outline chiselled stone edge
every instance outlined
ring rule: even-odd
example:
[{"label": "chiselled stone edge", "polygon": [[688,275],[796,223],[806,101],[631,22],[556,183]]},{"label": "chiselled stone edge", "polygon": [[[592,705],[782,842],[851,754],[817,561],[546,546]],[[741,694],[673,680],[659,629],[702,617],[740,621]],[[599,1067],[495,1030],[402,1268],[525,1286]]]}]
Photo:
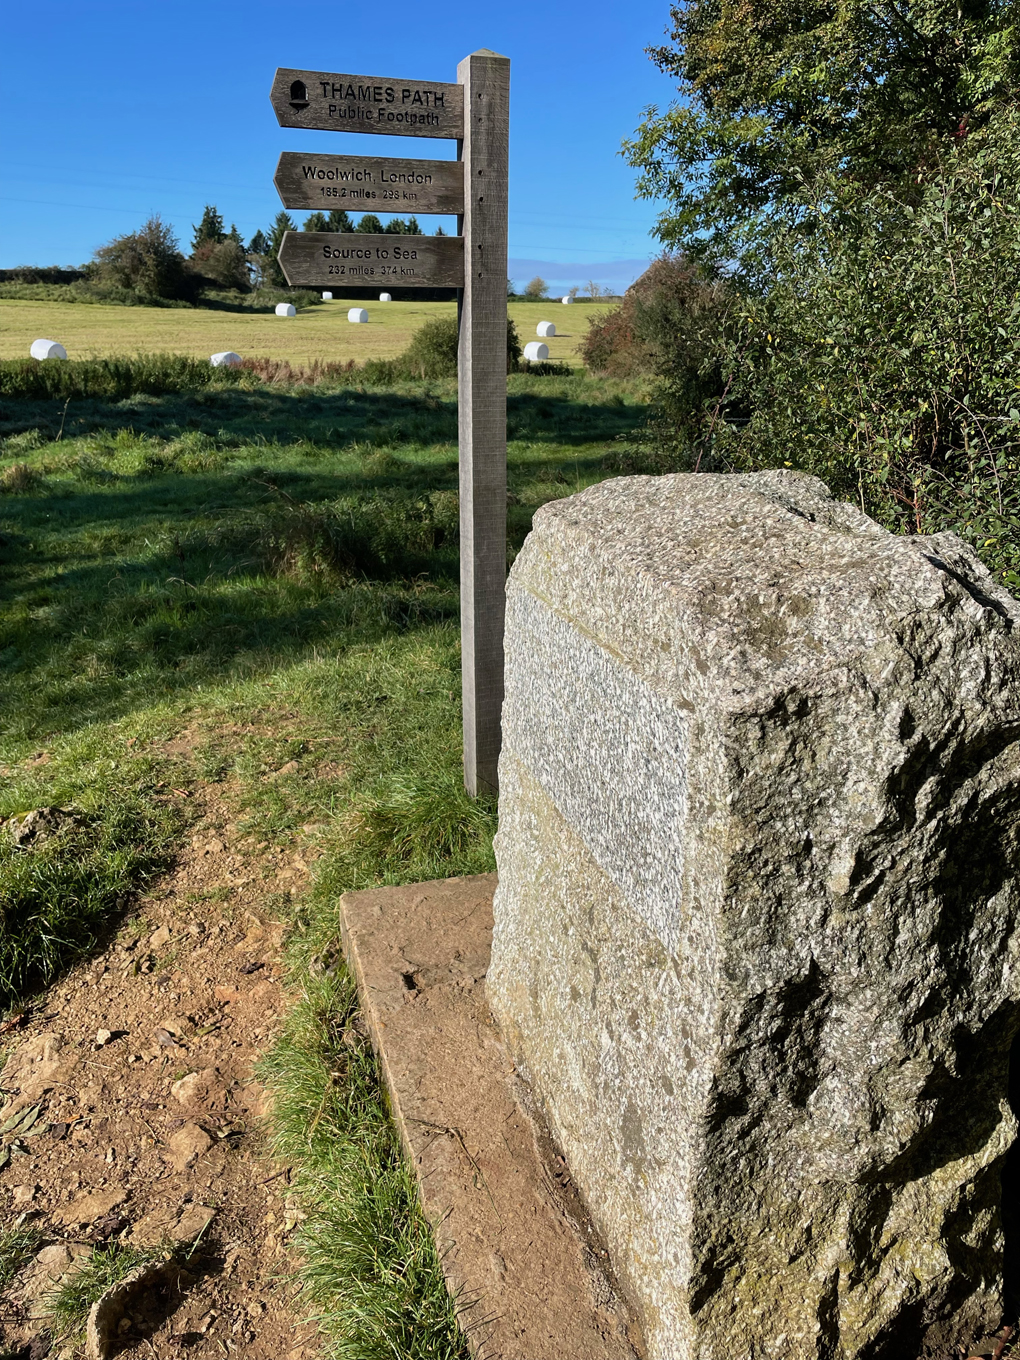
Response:
[{"label": "chiselled stone edge", "polygon": [[[474,1360],[526,1360],[518,1356],[491,1349],[491,1321],[482,1310],[477,1323],[469,1320],[476,1303],[485,1303],[475,1290],[467,1289],[449,1266],[456,1253],[456,1239],[450,1235],[448,1214],[434,1207],[449,1202],[454,1187],[429,1186],[432,1211],[426,1201],[414,1138],[395,1077],[399,1061],[393,1053],[378,1010],[404,1001],[398,984],[388,996],[368,986],[366,965],[353,921],[360,907],[391,899],[396,894],[410,896],[474,882],[494,897],[498,880],[494,873],[346,893],[339,900],[340,933],[345,959],[355,981],[368,1034],[380,1068],[388,1111],[395,1124],[404,1154],[415,1173],[421,1207],[433,1230],[446,1283]],[[620,1360],[644,1360],[645,1346],[639,1322],[615,1276],[602,1237],[576,1190],[560,1187],[559,1206],[572,1225],[581,1271],[590,1277],[595,1256],[601,1256],[596,1273],[606,1280],[628,1317],[627,1334]],[[558,1185],[556,1164],[564,1159],[528,1082],[526,1071],[517,1066],[508,1082],[498,1071],[495,1062],[489,1062],[486,1078],[494,1084],[499,1081],[510,1093],[518,1111],[530,1127],[535,1155],[530,1174],[537,1191]],[[563,1320],[564,1327],[576,1328],[577,1318]],[[534,1242],[535,1251],[541,1251],[542,1242]],[[450,935],[451,951],[456,936]]]}]

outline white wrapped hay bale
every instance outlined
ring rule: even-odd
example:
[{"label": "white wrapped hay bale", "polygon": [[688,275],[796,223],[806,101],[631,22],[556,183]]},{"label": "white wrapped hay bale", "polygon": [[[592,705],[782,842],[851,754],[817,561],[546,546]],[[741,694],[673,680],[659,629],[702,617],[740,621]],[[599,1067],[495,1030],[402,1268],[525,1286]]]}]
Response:
[{"label": "white wrapped hay bale", "polygon": [[387,292],[382,292],[379,296],[379,302],[392,302],[392,296]]},{"label": "white wrapped hay bale", "polygon": [[224,367],[235,368],[240,366],[242,362],[241,356],[237,353],[232,351],[225,351],[213,354],[210,358],[210,364],[214,367]]},{"label": "white wrapped hay bale", "polygon": [[539,362],[548,360],[549,356],[549,349],[547,345],[538,341],[531,341],[524,348],[524,358],[530,362]]},{"label": "white wrapped hay bale", "polygon": [[565,305],[572,304],[573,298],[569,296],[563,296],[561,299],[561,303]]},{"label": "white wrapped hay bale", "polygon": [[38,360],[53,359],[67,360],[66,350],[60,343],[47,339],[41,339],[34,340],[30,348],[30,356]]},{"label": "white wrapped hay bale", "polygon": [[368,322],[369,318],[367,310],[355,307],[348,310],[348,321],[353,324],[363,324]]},{"label": "white wrapped hay bale", "polygon": [[540,337],[551,337],[556,335],[556,324],[549,321],[541,321],[536,328],[536,334]]},{"label": "white wrapped hay bale", "polygon": [[280,303],[276,305],[275,312],[277,316],[292,318],[296,316],[296,307],[288,303]]},{"label": "white wrapped hay bale", "polygon": [[331,291],[324,291],[322,294],[322,301],[333,301],[333,295]]}]

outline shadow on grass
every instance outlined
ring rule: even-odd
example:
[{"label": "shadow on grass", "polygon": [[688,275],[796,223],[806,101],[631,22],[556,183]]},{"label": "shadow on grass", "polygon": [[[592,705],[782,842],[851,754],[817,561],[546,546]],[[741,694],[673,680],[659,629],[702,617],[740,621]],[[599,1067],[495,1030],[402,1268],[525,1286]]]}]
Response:
[{"label": "shadow on grass", "polygon": [[[54,439],[63,427],[64,439],[129,427],[135,431],[168,439],[194,429],[215,437],[227,426],[234,441],[259,444],[289,444],[299,441],[337,445],[360,440],[377,445],[455,441],[458,433],[455,385],[444,383],[414,394],[392,389],[344,388],[332,391],[307,388],[212,389],[160,397],[136,396],[117,402],[71,401],[65,414],[64,401],[5,401],[0,416],[0,437],[37,428],[45,439]],[[508,397],[508,439],[578,444],[614,439],[644,422],[646,408],[618,400],[592,401],[591,385],[578,379],[544,380],[545,392],[512,392]]]},{"label": "shadow on grass", "polygon": [[[456,413],[452,394],[261,389],[253,393],[233,390],[90,404],[74,421],[98,434],[95,446],[51,444],[27,455],[49,474],[23,493],[0,496],[0,702],[7,736],[26,742],[112,718],[236,675],[264,674],[328,647],[337,650],[456,620],[458,575]],[[565,380],[512,397],[511,430],[521,443],[511,448],[508,552],[519,550],[537,504],[605,476],[605,443],[636,425],[643,408],[607,401],[574,399]],[[46,403],[8,403],[4,414],[21,405],[39,424]],[[162,443],[189,429],[199,431],[205,442]],[[128,429],[131,438],[112,441],[105,432]]]}]

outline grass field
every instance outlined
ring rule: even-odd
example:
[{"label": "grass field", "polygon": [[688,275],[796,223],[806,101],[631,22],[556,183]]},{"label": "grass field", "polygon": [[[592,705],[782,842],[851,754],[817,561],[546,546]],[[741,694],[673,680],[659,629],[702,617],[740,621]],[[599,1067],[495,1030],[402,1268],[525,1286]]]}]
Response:
[{"label": "grass field", "polygon": [[[292,915],[293,990],[300,998],[285,1037],[267,1061],[280,1155],[291,1165],[306,1218],[300,1240],[307,1297],[337,1360],[465,1360],[430,1241],[387,1121],[370,1061],[354,1071],[342,1038],[355,1000],[344,973],[309,965],[337,953],[337,896],[347,889],[489,870],[495,809],[463,794],[460,758],[456,409],[455,385],[448,382],[390,387],[217,389],[115,402],[77,401],[58,442],[51,403],[4,399],[0,421],[0,820],[38,806],[69,809],[74,822],[30,856],[0,837],[0,1013],[97,943],[119,920],[132,891],[164,866],[188,828],[189,808],[209,784],[225,791],[258,863],[259,846],[321,852],[311,896],[266,906]],[[519,549],[537,506],[617,472],[647,408],[633,388],[578,375],[509,378],[509,555]]]},{"label": "grass field", "polygon": [[[224,350],[233,350],[245,357],[264,355],[303,364],[316,359],[344,361],[394,357],[405,349],[414,331],[431,317],[456,315],[456,303],[352,303],[340,300],[307,309],[292,319],[200,309],[172,309],[0,300],[0,359],[27,357],[31,343],[40,337],[62,342],[71,358],[89,358],[142,353],[171,352],[202,357]],[[577,365],[577,346],[587,329],[588,318],[604,309],[587,305],[565,307],[559,301],[546,303],[512,302],[508,309],[518,328],[522,343],[535,339],[537,322],[551,319],[564,333],[549,339],[550,359]],[[366,306],[370,317],[368,325],[353,325],[346,320],[351,305]]]}]

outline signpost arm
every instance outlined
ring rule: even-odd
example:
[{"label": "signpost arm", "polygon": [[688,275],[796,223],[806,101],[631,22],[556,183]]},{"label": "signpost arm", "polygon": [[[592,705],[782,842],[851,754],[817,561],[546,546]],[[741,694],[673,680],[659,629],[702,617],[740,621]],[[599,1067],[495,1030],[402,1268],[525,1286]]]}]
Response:
[{"label": "signpost arm", "polygon": [[459,420],[463,725],[465,786],[471,795],[498,790],[497,764],[500,749],[503,690],[503,640],[506,557],[506,317],[509,102],[509,59],[483,49],[466,57],[458,66],[458,82],[464,86],[464,285],[459,334]]}]

